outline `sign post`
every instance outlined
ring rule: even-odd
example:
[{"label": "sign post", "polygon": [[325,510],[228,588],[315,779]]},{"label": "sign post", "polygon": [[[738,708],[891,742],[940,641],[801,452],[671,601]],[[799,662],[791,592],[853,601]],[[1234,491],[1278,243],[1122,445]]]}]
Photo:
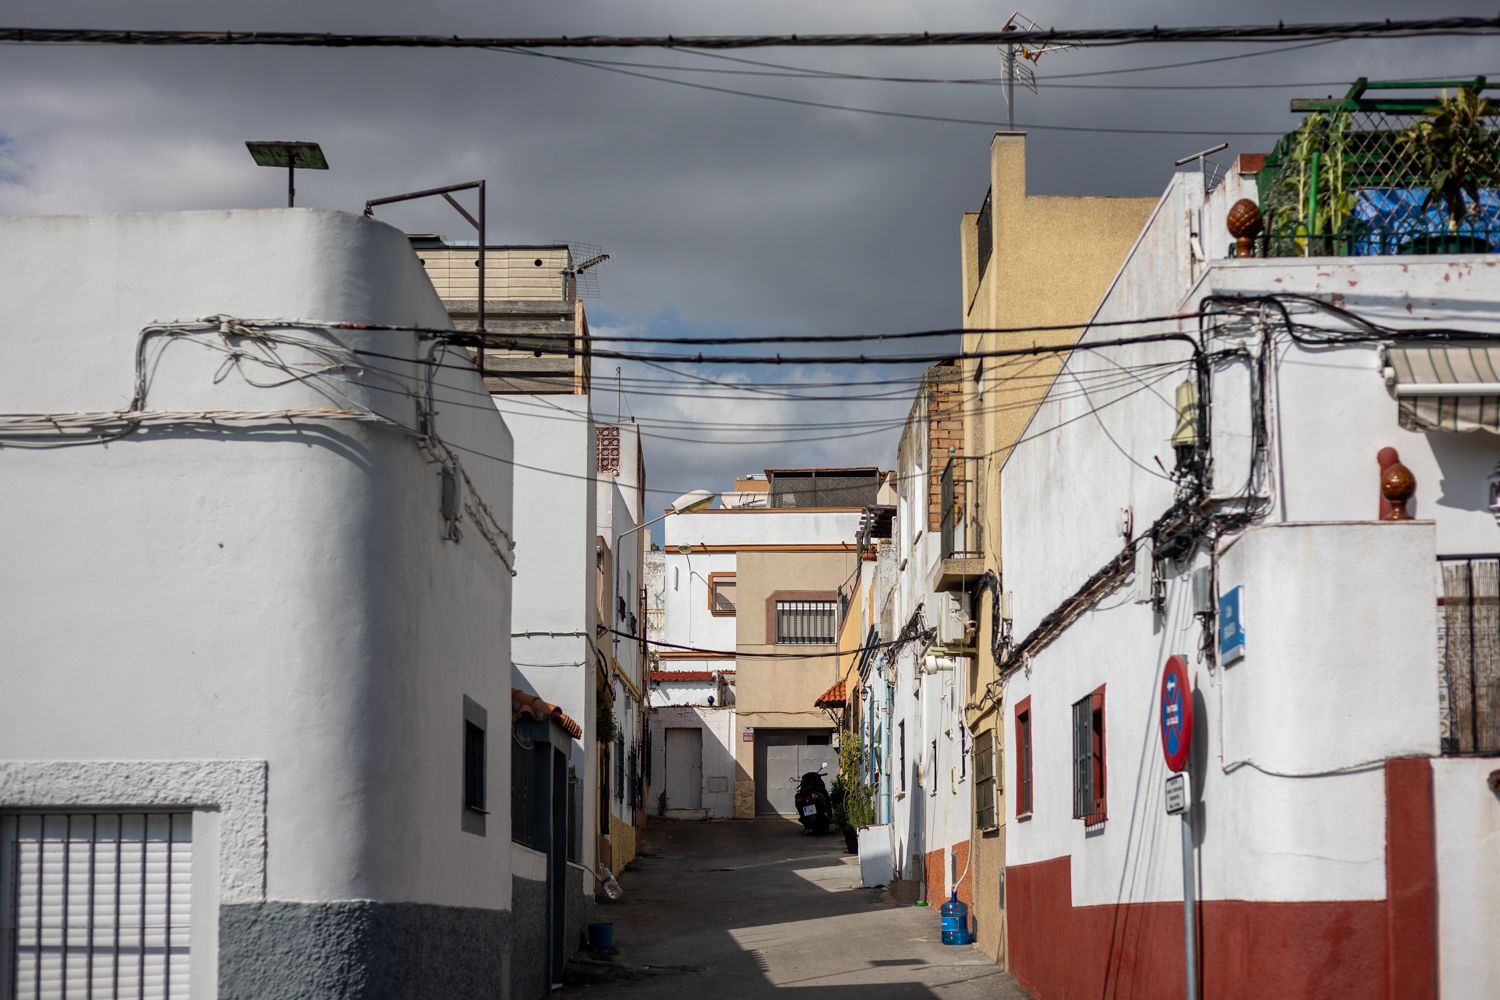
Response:
[{"label": "sign post", "polygon": [[1168,659],[1164,669],[1160,695],[1160,731],[1163,753],[1168,769],[1174,773],[1167,779],[1166,796],[1168,812],[1182,814],[1181,830],[1184,896],[1184,933],[1186,992],[1187,1000],[1198,1000],[1197,982],[1194,901],[1193,840],[1189,786],[1184,772],[1189,763],[1193,723],[1193,702],[1185,658],[1176,654]]}]

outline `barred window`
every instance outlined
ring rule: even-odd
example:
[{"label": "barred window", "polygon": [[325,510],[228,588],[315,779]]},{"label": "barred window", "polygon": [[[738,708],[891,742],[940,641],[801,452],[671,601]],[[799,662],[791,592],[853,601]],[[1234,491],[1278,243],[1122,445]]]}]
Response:
[{"label": "barred window", "polygon": [[1104,728],[1104,689],[1101,688],[1073,704],[1073,815],[1091,826],[1106,820],[1106,782]]},{"label": "barred window", "polygon": [[997,809],[997,776],[995,737],[995,731],[989,730],[976,736],[974,745],[975,761],[975,782],[974,791],[975,825],[981,832],[998,828]]},{"label": "barred window", "polygon": [[193,922],[192,813],[96,813],[0,814],[0,994],[15,1000],[73,996],[167,998],[188,996]]},{"label": "barred window", "polygon": [[776,629],[775,636],[777,644],[789,644],[830,645],[836,643],[837,611],[837,602],[830,600],[809,601],[801,600],[786,601],[778,600],[775,604]]},{"label": "barred window", "polygon": [[1029,816],[1033,812],[1031,703],[1029,697],[1018,703],[1015,714],[1015,727],[1016,735],[1015,758],[1017,768],[1015,793],[1016,797],[1016,816],[1021,817]]}]

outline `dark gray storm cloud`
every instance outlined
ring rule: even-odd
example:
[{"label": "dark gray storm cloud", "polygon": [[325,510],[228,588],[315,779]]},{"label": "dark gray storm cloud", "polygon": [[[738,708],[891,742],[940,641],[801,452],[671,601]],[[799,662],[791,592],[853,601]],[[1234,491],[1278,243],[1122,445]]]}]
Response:
[{"label": "dark gray storm cloud", "polygon": [[[480,176],[489,179],[492,239],[517,243],[568,239],[602,244],[615,258],[600,274],[604,296],[589,305],[605,327],[625,331],[696,328],[720,332],[856,332],[959,324],[958,219],[984,198],[990,127],[919,122],[792,106],[705,92],[530,56],[495,52],[11,48],[0,51],[0,213],[23,214],[277,205],[285,192],[278,174],[253,167],[241,144],[245,138],[304,137],[321,141],[334,169],[300,180],[301,203],[358,210],[367,197]],[[1107,89],[1049,86],[1021,95],[1016,120],[1030,125],[1202,129],[1202,135],[1170,136],[1032,131],[1028,177],[1035,193],[1156,194],[1178,158],[1233,132],[1282,133],[1294,125],[1287,99],[1337,92],[1355,77],[1466,76],[1500,69],[1493,39],[1354,41],[1180,70],[1056,81]],[[8,3],[0,20],[11,25],[265,29],[489,34],[994,29],[1009,11],[979,2],[710,5],[692,1],[392,4],[271,3]],[[653,440],[651,478],[662,487],[708,485],[768,464],[894,463],[894,430],[855,438],[830,433],[819,443],[741,446]],[[1052,3],[1027,10],[1043,25],[1203,24],[1413,16],[1406,2]],[[995,87],[910,85],[646,71],[683,80],[820,102],[1004,122],[1005,106]],[[762,51],[740,55],[793,65],[891,75],[992,78],[1000,68],[993,48],[935,50]],[[640,397],[629,400],[639,417],[743,420],[748,429],[761,423],[826,420],[831,405]],[[1040,76],[1134,67],[1252,51],[1251,45],[1150,46],[1083,49],[1045,57]],[[466,235],[440,205],[393,210],[385,218],[407,229]],[[727,69],[753,68],[679,52],[606,51],[600,59]],[[898,398],[849,404],[849,412],[899,418],[909,404]],[[1302,89],[1206,90],[1204,85],[1307,83]],[[1270,148],[1269,136],[1232,138],[1229,153]],[[1117,84],[1184,84],[1184,91],[1127,90]],[[1493,13],[1470,0],[1434,13]]]}]

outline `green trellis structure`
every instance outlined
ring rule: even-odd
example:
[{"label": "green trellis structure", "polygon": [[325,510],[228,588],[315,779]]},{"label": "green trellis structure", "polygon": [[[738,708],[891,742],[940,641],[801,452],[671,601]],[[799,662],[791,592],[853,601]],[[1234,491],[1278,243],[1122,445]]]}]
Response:
[{"label": "green trellis structure", "polygon": [[[1423,207],[1429,181],[1398,136],[1440,102],[1437,97],[1394,97],[1389,92],[1423,90],[1445,93],[1465,89],[1477,95],[1494,88],[1483,76],[1467,80],[1411,81],[1372,81],[1360,77],[1343,98],[1292,99],[1290,111],[1307,115],[1301,127],[1280,139],[1258,176],[1258,195],[1265,225],[1256,250],[1258,256],[1333,256],[1439,252],[1495,252],[1500,249],[1500,191],[1482,189],[1479,206],[1451,233],[1442,207]],[[1500,131],[1500,101],[1492,101],[1491,131]]]}]

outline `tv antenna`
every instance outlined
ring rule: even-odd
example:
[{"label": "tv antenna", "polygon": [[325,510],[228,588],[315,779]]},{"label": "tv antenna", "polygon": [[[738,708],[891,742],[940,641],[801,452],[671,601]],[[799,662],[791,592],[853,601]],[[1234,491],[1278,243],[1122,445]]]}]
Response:
[{"label": "tv antenna", "polygon": [[[1034,94],[1039,94],[1034,67],[1045,53],[1063,51],[1081,46],[1076,43],[1055,44],[1046,43],[1038,45],[1021,45],[1009,44],[996,50],[1000,57],[1004,74],[1004,96],[1007,106],[1007,129],[1014,132],[1015,87],[1016,79],[1020,79],[1023,86]],[[1038,23],[1016,10],[1002,28],[1002,32],[1025,31],[1032,32],[1045,30]]]},{"label": "tv antenna", "polygon": [[612,259],[612,255],[604,252],[599,245],[569,241],[556,241],[568,247],[571,263],[563,272],[565,279],[572,281],[576,297],[595,298],[601,296],[595,268]]}]

